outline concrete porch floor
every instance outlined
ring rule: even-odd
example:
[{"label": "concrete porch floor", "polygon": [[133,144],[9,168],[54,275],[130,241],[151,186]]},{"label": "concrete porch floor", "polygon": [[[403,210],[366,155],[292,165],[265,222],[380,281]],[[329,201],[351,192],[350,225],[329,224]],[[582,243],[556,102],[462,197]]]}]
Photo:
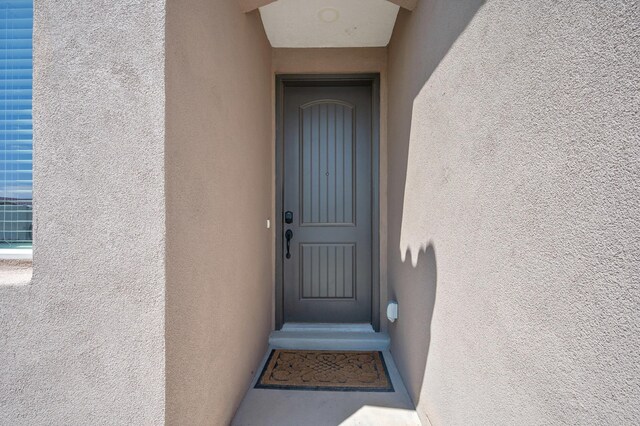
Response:
[{"label": "concrete porch floor", "polygon": [[253,388],[272,349],[270,347],[249,390],[245,396],[232,422],[234,426],[282,426],[367,425],[422,425],[409,397],[389,351],[382,351],[395,392],[347,392],[258,389]]}]

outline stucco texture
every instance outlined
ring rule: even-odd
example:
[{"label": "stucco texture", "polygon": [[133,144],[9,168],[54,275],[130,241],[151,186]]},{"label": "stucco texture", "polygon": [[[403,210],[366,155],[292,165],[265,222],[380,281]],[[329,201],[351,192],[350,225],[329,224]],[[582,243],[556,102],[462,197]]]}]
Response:
[{"label": "stucco texture", "polygon": [[640,86],[640,4],[636,1],[578,2],[569,1],[489,2],[423,0],[412,13],[401,11],[388,52],[389,86],[389,292],[399,303],[399,320],[391,326],[392,352],[423,421],[438,425],[495,424],[640,424],[640,189],[640,127],[638,118]]},{"label": "stucco texture", "polygon": [[89,2],[36,0],[34,31],[34,231],[33,278],[29,284],[13,285],[0,281],[0,425],[161,424],[164,420],[164,39],[164,1]]},{"label": "stucco texture", "polygon": [[271,52],[257,11],[244,15],[234,0],[174,0],[167,3],[167,59],[166,63],[167,111],[166,169],[167,195],[167,299],[166,315],[167,379],[167,425],[228,424],[246,391],[264,353],[272,326],[273,299],[272,254],[273,229],[266,229],[266,220],[271,215],[272,149]]}]

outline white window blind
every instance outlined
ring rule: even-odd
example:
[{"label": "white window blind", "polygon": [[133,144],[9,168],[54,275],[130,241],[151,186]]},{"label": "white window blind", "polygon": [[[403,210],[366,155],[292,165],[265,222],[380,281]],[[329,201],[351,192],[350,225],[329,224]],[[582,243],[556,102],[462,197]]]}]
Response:
[{"label": "white window blind", "polygon": [[32,60],[33,0],[0,0],[0,249],[30,249],[32,241]]}]

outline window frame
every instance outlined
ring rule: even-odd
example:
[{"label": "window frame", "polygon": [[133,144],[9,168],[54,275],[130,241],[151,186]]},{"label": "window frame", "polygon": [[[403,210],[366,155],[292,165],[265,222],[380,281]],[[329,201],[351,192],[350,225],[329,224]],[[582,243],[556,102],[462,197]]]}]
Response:
[{"label": "window frame", "polygon": [[[26,247],[12,247],[0,248],[0,262],[6,260],[10,262],[16,260],[33,260],[33,175],[33,127],[31,127],[31,191],[32,189],[30,202],[31,210],[31,244]],[[31,23],[31,81],[33,81],[33,13],[34,5],[32,0],[31,3],[31,11],[30,15]],[[16,19],[28,19],[23,14],[19,14]],[[33,108],[33,94],[30,95],[31,112]],[[8,6],[8,9],[15,9],[15,6]],[[33,123],[33,118],[31,115],[31,123]],[[18,10],[23,7],[17,6]],[[22,45],[19,49],[23,49]]]}]

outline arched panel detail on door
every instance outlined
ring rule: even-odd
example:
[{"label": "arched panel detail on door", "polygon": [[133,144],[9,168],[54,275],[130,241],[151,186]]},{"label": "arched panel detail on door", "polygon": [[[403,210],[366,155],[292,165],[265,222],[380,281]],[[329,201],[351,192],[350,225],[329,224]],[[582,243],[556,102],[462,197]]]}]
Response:
[{"label": "arched panel detail on door", "polygon": [[319,100],[300,106],[300,179],[300,198],[301,226],[311,225],[316,226],[355,226],[355,145],[355,107],[351,104],[337,100]]}]

